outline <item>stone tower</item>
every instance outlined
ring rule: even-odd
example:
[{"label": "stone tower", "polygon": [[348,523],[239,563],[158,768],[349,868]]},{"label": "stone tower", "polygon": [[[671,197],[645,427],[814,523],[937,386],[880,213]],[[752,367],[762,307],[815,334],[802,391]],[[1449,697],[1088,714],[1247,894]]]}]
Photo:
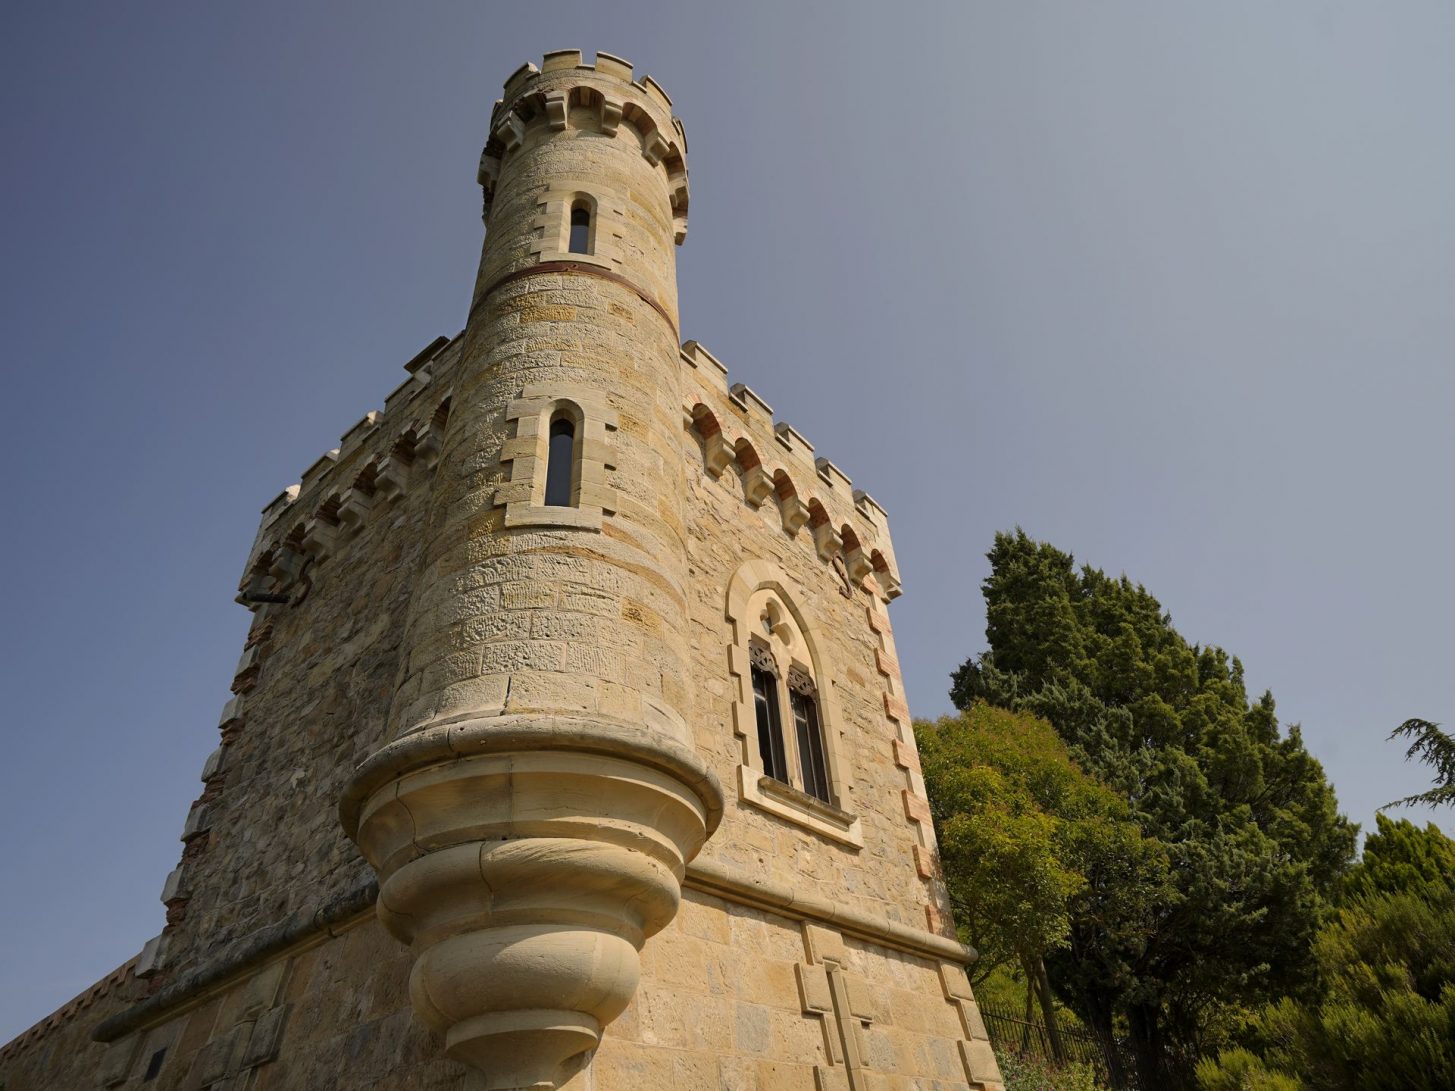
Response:
[{"label": "stone tower", "polygon": [[[674,248],[685,231],[687,196],[683,138],[665,94],[652,82],[632,83],[630,66],[604,56],[591,68],[572,50],[519,71],[506,86],[482,161],[487,230],[423,550],[424,573],[406,615],[401,678],[389,720],[395,740],[371,757],[344,796],[344,824],[379,873],[381,917],[417,953],[410,988],[418,1015],[446,1037],[448,1053],[486,1072],[488,1089],[554,1086],[563,1062],[590,1049],[635,995],[639,948],[675,915],[685,866],[721,821],[722,791],[693,744],[685,503],[679,467],[681,381]],[[550,460],[564,461],[565,496],[547,496]],[[562,579],[602,597],[585,602],[561,589]]]},{"label": "stone tower", "polygon": [[686,138],[665,91],[616,57],[560,51],[514,73],[494,109],[480,169],[487,233],[465,330],[432,343],[406,365],[411,377],[266,508],[238,598],[256,613],[200,796],[184,824],[182,861],[165,882],[168,927],[132,961],[0,1052],[0,1078],[11,1091],[58,1086],[209,1088],[737,1089],[993,1088],[1000,1080],[950,926],[886,605],[900,590],[885,512],[696,342],[680,340],[674,255],[688,227]]}]

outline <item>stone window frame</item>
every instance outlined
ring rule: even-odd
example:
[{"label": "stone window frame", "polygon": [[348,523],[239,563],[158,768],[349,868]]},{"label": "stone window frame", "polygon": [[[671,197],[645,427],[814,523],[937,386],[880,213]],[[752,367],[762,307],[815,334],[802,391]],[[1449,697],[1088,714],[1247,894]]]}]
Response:
[{"label": "stone window frame", "polygon": [[[514,435],[505,442],[500,461],[511,464],[510,480],[496,489],[495,504],[505,506],[505,526],[551,526],[600,531],[605,517],[617,511],[617,491],[610,483],[610,474],[616,469],[610,436],[618,427],[617,414],[607,405],[604,393],[592,389],[531,384],[506,406],[506,420],[515,424]],[[572,506],[548,506],[544,504],[551,421],[564,410],[577,426],[573,453]]]},{"label": "stone window frame", "polygon": [[[531,251],[538,262],[570,261],[614,269],[622,263],[617,232],[602,229],[604,214],[610,211],[619,216],[620,210],[608,209],[604,196],[568,178],[563,184],[548,189],[541,198],[533,225],[537,230],[538,238]],[[580,201],[589,202],[591,219],[587,253],[570,251],[571,211]]]},{"label": "stone window frame", "polygon": [[[821,633],[798,603],[808,600],[781,568],[759,558],[743,563],[729,581],[725,613],[732,627],[728,666],[734,678],[732,720],[743,758],[737,768],[739,798],[751,806],[856,850],[864,845],[861,819],[844,808],[846,790],[852,783],[851,771],[839,742],[840,716],[832,680],[835,676]],[[784,784],[766,775],[759,750],[756,713],[751,675],[753,643],[768,644],[779,667],[780,709],[787,714],[791,706],[786,688],[790,670],[801,670],[816,683],[816,703],[827,768],[831,803],[822,802],[793,784]],[[790,777],[802,776],[795,733],[786,724],[784,731]],[[765,611],[773,618],[771,642],[763,640],[761,621]]]}]

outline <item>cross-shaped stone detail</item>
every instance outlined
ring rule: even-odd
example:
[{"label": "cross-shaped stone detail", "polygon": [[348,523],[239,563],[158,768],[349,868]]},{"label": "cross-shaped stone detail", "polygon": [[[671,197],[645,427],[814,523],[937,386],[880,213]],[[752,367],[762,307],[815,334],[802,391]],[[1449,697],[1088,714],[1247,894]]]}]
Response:
[{"label": "cross-shaped stone detail", "polygon": [[820,965],[800,964],[795,967],[803,1012],[822,1018],[829,1065],[816,1067],[817,1091],[869,1091],[864,1030],[874,1019],[871,997],[867,984],[863,979],[849,972],[836,960],[824,959]]}]

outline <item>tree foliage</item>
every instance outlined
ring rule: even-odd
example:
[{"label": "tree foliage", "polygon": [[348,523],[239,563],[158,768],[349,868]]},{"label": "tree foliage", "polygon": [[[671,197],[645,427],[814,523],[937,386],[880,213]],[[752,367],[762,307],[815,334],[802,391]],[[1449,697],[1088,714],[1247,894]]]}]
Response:
[{"label": "tree foliage", "polygon": [[1376,814],[1376,832],[1366,837],[1361,858],[1345,877],[1341,885],[1342,900],[1347,903],[1364,895],[1412,893],[1423,895],[1430,892],[1455,891],[1455,842],[1445,836],[1432,822],[1421,829],[1406,819],[1394,820],[1383,814]]},{"label": "tree foliage", "polygon": [[1313,950],[1321,986],[1320,999],[1304,1005],[1288,997],[1263,1009],[1250,1021],[1249,1049],[1230,1050],[1198,1064],[1197,1075],[1205,1091],[1278,1085],[1259,1081],[1283,1080],[1299,1091],[1341,1091],[1346,1088],[1373,1086],[1432,1091],[1455,1087],[1455,845],[1431,824],[1422,830],[1407,822],[1392,822],[1380,816],[1379,831],[1367,840],[1364,858],[1346,882],[1346,900],[1335,919],[1320,933]]},{"label": "tree foliage", "polygon": [[1438,724],[1413,717],[1391,732],[1390,739],[1407,738],[1411,740],[1406,752],[1406,759],[1416,759],[1431,767],[1435,775],[1436,785],[1425,792],[1409,796],[1390,804],[1391,807],[1418,805],[1455,805],[1455,739],[1441,730]]},{"label": "tree foliage", "polygon": [[1341,816],[1320,764],[1306,752],[1297,727],[1281,731],[1271,693],[1249,701],[1240,662],[1219,648],[1188,643],[1145,588],[1087,567],[1076,569],[1072,556],[1019,532],[998,535],[989,556],[993,570],[984,585],[989,649],[954,672],[952,698],[962,710],[977,701],[1041,716],[1053,725],[1082,769],[1118,792],[1142,833],[1160,846],[1168,861],[1169,889],[1151,904],[1119,904],[1116,874],[1107,874],[1102,898],[1072,912],[1065,946],[1048,964],[1054,984],[1096,1029],[1109,1034],[1114,1020],[1126,1018],[1143,1086],[1172,1087],[1190,1083],[1193,1062],[1229,1013],[1311,987],[1310,946],[1326,912],[1326,902],[1351,858],[1356,829]]},{"label": "tree foliage", "polygon": [[1315,944],[1315,956],[1326,990],[1321,1000],[1307,1005],[1286,997],[1254,1016],[1250,1029],[1256,1053],[1243,1049],[1200,1062],[1196,1074],[1208,1091],[1231,1087],[1260,1087],[1259,1081],[1232,1085],[1228,1077],[1240,1070],[1264,1078],[1283,1078],[1300,1091],[1339,1091],[1354,1087],[1387,1087],[1410,1091],[1445,1091],[1455,1086],[1455,896],[1388,895],[1363,895],[1344,908]]},{"label": "tree foliage", "polygon": [[[1102,896],[1109,876],[1139,875],[1147,902],[1165,891],[1166,863],[1157,846],[1143,839],[1124,801],[1073,763],[1068,749],[1049,724],[1039,718],[977,703],[960,715],[914,725],[938,836],[940,857],[950,895],[966,941],[981,951],[977,977],[1010,960],[1020,962],[1032,977],[1038,958],[1069,944],[1073,907],[1079,913]],[[1124,899],[1135,895],[1123,884],[1117,894]]]}]

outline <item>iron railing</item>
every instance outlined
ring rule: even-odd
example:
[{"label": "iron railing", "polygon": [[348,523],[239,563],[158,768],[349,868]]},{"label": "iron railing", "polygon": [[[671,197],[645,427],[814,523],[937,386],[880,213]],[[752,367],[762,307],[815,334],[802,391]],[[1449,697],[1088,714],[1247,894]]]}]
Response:
[{"label": "iron railing", "polygon": [[1056,1025],[1062,1048],[1062,1055],[1057,1057],[1049,1030],[1043,1022],[1035,1019],[1029,1020],[1006,1009],[981,1003],[979,1007],[992,1043],[998,1051],[1033,1058],[1047,1065],[1056,1066],[1067,1063],[1080,1063],[1094,1067],[1100,1081],[1118,1091],[1139,1091],[1134,1067],[1121,1042],[1104,1040],[1085,1028],[1067,1026],[1058,1021]]}]

